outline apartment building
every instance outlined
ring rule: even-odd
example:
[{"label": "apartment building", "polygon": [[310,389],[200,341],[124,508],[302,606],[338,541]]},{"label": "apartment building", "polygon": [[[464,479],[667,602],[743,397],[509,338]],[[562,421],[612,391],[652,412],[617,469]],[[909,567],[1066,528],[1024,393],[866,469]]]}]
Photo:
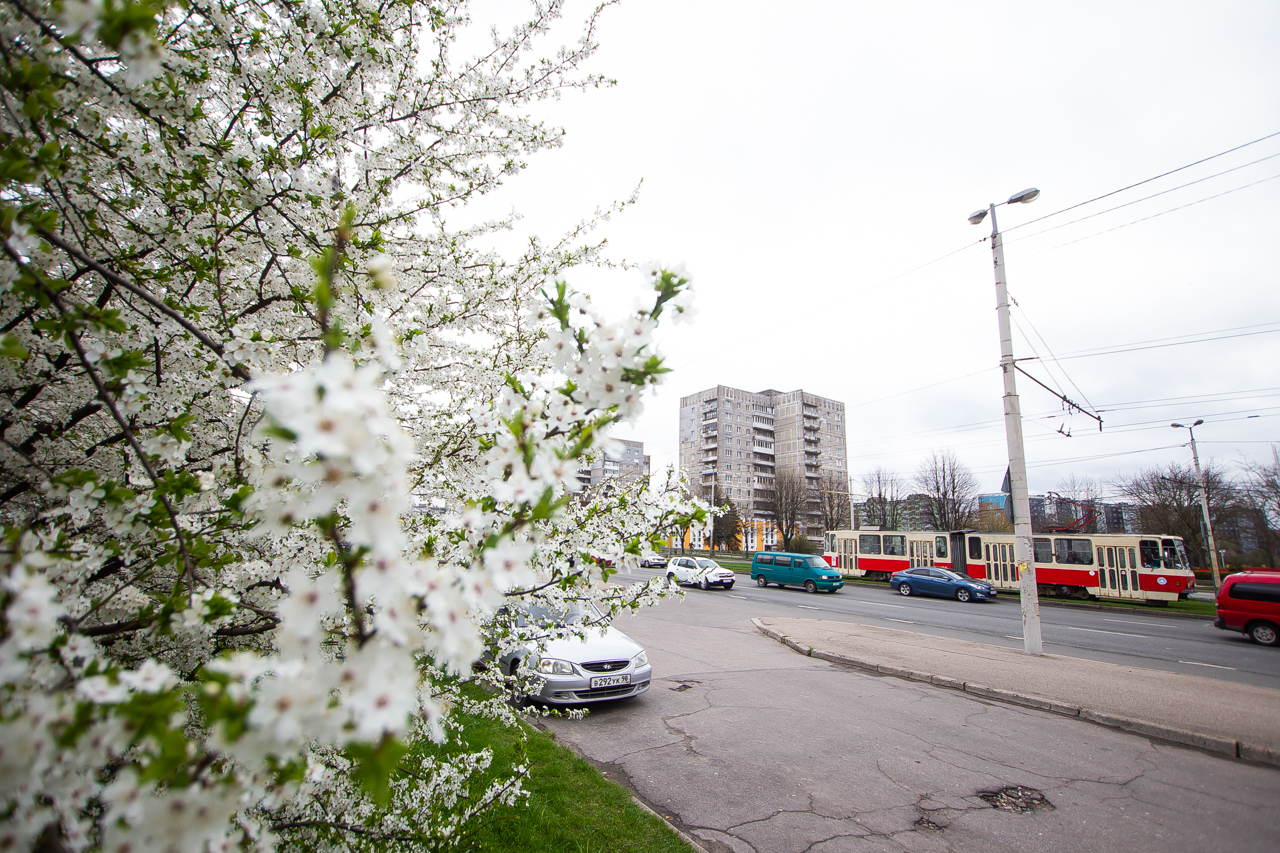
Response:
[{"label": "apartment building", "polygon": [[595,485],[611,478],[633,479],[650,474],[650,456],[644,454],[644,442],[627,440],[615,440],[616,450],[600,453],[579,469],[578,480],[584,485]]},{"label": "apartment building", "polygon": [[[689,483],[709,498],[714,487],[735,503],[744,522],[744,550],[759,550],[777,545],[778,540],[770,518],[760,505],[764,492],[771,491],[778,471],[791,470],[801,473],[814,489],[826,474],[840,484],[848,483],[845,404],[800,390],[783,392],[770,389],[756,393],[721,385],[681,398],[679,422],[680,468]],[[821,522],[815,508],[806,518],[805,533],[816,538],[822,536]]]}]

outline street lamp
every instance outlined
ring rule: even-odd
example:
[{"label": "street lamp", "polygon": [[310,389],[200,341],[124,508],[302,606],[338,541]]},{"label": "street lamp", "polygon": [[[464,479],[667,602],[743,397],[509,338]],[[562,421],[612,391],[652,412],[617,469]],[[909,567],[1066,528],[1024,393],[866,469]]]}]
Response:
[{"label": "street lamp", "polygon": [[[990,214],[992,222],[992,247],[994,262],[998,322],[1001,346],[1001,365],[1004,382],[1004,411],[1009,460],[1010,490],[1014,513],[1015,559],[1019,567],[1020,593],[1025,654],[1043,655],[1037,586],[1036,582],[1028,487],[1019,400],[1016,389],[1010,318],[1001,235],[998,229],[995,210],[998,205],[993,203],[985,210],[979,210],[970,215],[968,221],[977,226]],[[1039,189],[1031,188],[1012,195],[1004,204],[1028,203],[1040,195]]]},{"label": "street lamp", "polygon": [[1214,537],[1207,497],[1206,482],[1198,458],[1198,454],[1194,434],[1194,427],[1204,423],[1204,419],[1199,419],[1189,426],[1178,423],[1172,423],[1170,427],[1180,429],[1188,429],[1190,436],[1190,445],[1192,450],[1194,465],[1200,490],[1200,502],[1208,540],[1208,547],[1215,591],[1220,588],[1219,558]]}]

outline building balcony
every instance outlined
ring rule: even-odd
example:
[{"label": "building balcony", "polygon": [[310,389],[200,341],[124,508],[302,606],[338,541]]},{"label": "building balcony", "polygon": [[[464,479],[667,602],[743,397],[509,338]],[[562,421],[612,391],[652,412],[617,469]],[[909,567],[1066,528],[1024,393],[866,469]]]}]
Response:
[{"label": "building balcony", "polygon": [[772,442],[763,442],[756,441],[753,446],[754,452],[767,454],[771,456],[775,454],[773,444]]}]

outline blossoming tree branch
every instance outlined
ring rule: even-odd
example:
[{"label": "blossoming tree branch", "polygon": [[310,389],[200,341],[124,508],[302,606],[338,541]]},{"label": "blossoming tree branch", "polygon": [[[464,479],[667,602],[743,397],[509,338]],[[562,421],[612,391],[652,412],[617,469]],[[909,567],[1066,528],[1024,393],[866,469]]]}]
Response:
[{"label": "blossoming tree branch", "polygon": [[608,82],[579,69],[592,50],[599,7],[582,22],[578,43],[539,55],[562,5],[543,1],[476,55],[453,55],[471,17],[466,3],[377,0],[280,2],[0,0],[0,181],[0,779],[0,850],[77,850],[432,849],[460,844],[469,819],[492,804],[517,802],[528,767],[491,768],[492,755],[462,747],[457,710],[511,720],[502,673],[475,664],[560,629],[533,631],[499,615],[512,600],[592,599],[609,616],[667,594],[657,585],[612,586],[606,564],[638,561],[665,533],[706,516],[675,479],[581,492],[575,474],[666,372],[651,336],[659,320],[691,317],[688,278],[680,268],[645,268],[648,295],[629,318],[610,322],[565,283],[568,269],[601,258],[587,223],[556,245],[534,241],[514,260],[478,248],[482,237],[509,224],[450,227],[457,209],[518,173],[528,157],[561,137],[530,115],[538,100]]}]

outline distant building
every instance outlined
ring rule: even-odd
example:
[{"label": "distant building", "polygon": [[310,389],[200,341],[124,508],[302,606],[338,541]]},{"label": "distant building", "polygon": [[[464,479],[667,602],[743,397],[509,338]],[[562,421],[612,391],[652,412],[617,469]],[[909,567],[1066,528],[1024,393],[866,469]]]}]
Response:
[{"label": "distant building", "polygon": [[643,442],[626,440],[615,440],[620,449],[599,454],[578,470],[578,480],[584,485],[597,485],[613,478],[619,478],[623,481],[650,476],[650,457],[645,455]]},{"label": "distant building", "polygon": [[[790,469],[801,473],[810,487],[816,487],[824,474],[841,484],[848,483],[845,404],[800,390],[751,392],[721,385],[681,398],[679,422],[680,468],[689,484],[709,498],[715,486],[736,505],[743,522],[743,549],[760,550],[777,545],[776,530],[761,505],[764,494],[773,488],[777,472]],[[803,521],[804,534],[816,539],[822,536],[821,516],[815,501]]]}]

